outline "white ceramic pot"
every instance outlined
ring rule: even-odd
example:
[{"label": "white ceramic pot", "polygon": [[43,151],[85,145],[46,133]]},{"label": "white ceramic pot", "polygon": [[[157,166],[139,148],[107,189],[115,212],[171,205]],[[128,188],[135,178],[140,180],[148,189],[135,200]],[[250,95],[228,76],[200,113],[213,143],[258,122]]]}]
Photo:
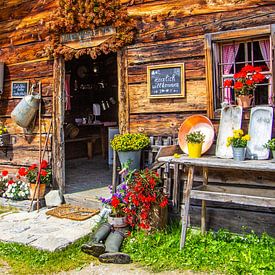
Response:
[{"label": "white ceramic pot", "polygon": [[108,216],[108,222],[114,227],[120,227],[118,228],[126,227],[127,225],[127,221],[126,216],[122,217],[116,217]]}]

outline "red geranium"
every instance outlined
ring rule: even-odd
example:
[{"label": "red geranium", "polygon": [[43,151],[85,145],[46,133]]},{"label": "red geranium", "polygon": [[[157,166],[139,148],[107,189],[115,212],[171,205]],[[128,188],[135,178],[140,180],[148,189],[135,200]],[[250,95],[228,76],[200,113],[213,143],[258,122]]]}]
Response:
[{"label": "red geranium", "polygon": [[136,226],[143,229],[150,230],[152,223],[152,209],[156,206],[163,207],[167,206],[168,202],[167,196],[165,195],[161,186],[161,181],[159,175],[155,172],[148,169],[137,171],[131,175],[127,182],[128,184],[128,191],[125,198],[125,202],[127,202],[125,213],[127,214],[127,218],[128,224],[132,227]]},{"label": "red geranium", "polygon": [[46,160],[42,160],[41,165],[41,169],[46,169],[48,165],[48,162]]},{"label": "red geranium", "polygon": [[[237,96],[240,95],[250,95],[255,90],[256,86],[257,83],[261,83],[265,80],[265,76],[261,73],[262,69],[261,67],[257,67],[250,65],[246,65],[238,72],[234,74],[233,79],[234,77],[234,82],[233,86],[235,92]],[[232,84],[233,80],[228,79],[224,81],[223,86],[227,88],[228,88],[232,87]]]},{"label": "red geranium", "polygon": [[111,203],[112,207],[117,208],[119,206],[120,200],[115,196],[113,196],[111,200]]},{"label": "red geranium", "polygon": [[4,177],[8,175],[8,171],[7,170],[3,170],[2,172],[2,176],[4,176]]},{"label": "red geranium", "polygon": [[27,175],[27,170],[23,167],[21,167],[18,171],[18,173],[19,175],[24,177],[25,176]]},{"label": "red geranium", "polygon": [[46,177],[48,173],[47,172],[47,171],[42,169],[41,172],[41,176],[45,177],[45,175]]}]

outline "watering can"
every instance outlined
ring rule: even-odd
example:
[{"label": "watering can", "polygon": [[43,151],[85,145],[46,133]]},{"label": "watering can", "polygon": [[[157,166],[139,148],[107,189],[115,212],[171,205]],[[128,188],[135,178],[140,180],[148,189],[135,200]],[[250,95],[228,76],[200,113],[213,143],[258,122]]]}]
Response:
[{"label": "watering can", "polygon": [[11,113],[11,117],[20,127],[27,128],[31,123],[35,117],[35,115],[39,107],[40,100],[41,98],[39,94],[30,94],[23,97],[23,98]]}]

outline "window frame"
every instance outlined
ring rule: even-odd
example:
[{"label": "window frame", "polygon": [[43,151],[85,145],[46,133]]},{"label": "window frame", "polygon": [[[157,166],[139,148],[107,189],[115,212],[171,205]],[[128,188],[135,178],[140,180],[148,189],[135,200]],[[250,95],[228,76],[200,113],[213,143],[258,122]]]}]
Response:
[{"label": "window frame", "polygon": [[219,32],[207,34],[205,36],[205,47],[206,69],[206,79],[208,100],[207,105],[208,106],[207,113],[209,117],[213,119],[213,118],[217,117],[216,113],[219,109],[215,109],[214,102],[215,102],[214,97],[215,91],[219,88],[216,85],[215,77],[215,72],[217,72],[218,63],[214,61],[219,59],[217,55],[218,53],[217,46],[218,48],[218,43],[224,43],[229,42],[233,40],[242,40],[253,39],[254,37],[269,36],[271,37],[271,53],[272,51],[271,59],[272,65],[270,69],[272,76],[272,91],[275,96],[275,65],[274,61],[275,51],[275,24],[270,24],[272,25],[267,25],[256,27]]}]

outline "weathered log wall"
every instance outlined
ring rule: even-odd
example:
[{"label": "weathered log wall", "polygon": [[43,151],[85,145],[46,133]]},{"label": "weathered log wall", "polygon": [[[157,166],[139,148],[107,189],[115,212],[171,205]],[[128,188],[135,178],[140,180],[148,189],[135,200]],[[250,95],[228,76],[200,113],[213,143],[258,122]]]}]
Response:
[{"label": "weathered log wall", "polygon": [[[42,146],[44,145],[46,134],[49,130],[50,120],[52,116],[53,80],[53,61],[46,58],[39,57],[38,53],[42,51],[47,42],[45,42],[45,33],[43,33],[43,25],[45,20],[56,6],[56,1],[42,1],[16,0],[8,1],[4,0],[0,2],[0,61],[5,63],[4,76],[4,92],[1,97],[0,102],[0,120],[6,125],[11,136],[12,143],[7,152],[0,150],[0,168],[14,172],[19,166],[28,165],[38,161],[39,149],[38,118],[32,134],[27,133],[13,122],[10,117],[11,112],[20,101],[20,99],[11,97],[11,81],[18,81],[27,80],[33,83],[41,82],[42,94],[42,121],[41,125],[42,137]],[[52,139],[50,135],[50,139],[48,143],[45,158],[49,160],[51,157],[51,147]]]},{"label": "weathered log wall", "polygon": [[[130,14],[141,16],[138,35],[134,44],[128,47],[128,83],[130,107],[130,131],[144,131],[153,135],[169,134],[168,122],[179,126],[187,115],[194,112],[207,113],[207,100],[205,62],[205,50],[204,35],[208,33],[260,26],[275,23],[275,4],[271,1],[245,1],[240,5],[228,0],[225,5],[214,5],[216,1],[197,1],[141,1],[134,1],[134,5],[129,7]],[[186,97],[181,99],[148,99],[147,94],[146,67],[150,65],[177,63],[185,63],[185,75]]]}]

